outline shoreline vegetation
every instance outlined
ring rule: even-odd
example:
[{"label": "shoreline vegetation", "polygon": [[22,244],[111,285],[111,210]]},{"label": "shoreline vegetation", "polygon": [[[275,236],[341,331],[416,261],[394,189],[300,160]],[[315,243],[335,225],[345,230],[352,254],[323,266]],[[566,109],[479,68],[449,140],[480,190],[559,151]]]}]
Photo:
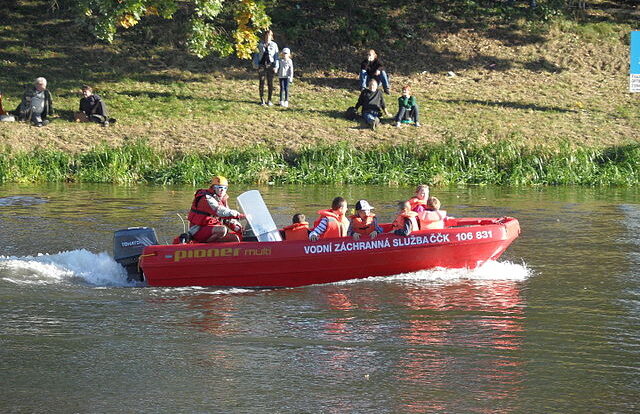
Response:
[{"label": "shoreline vegetation", "polygon": [[[67,0],[9,0],[9,6],[0,10],[0,86],[6,111],[16,108],[25,87],[40,75],[46,78],[53,97],[56,116],[48,127],[36,128],[23,123],[0,123],[0,182],[207,183],[212,174],[225,174],[242,183],[344,183],[399,184],[608,185],[631,186],[640,182],[640,94],[628,93],[629,33],[637,27],[640,10],[629,0],[591,0],[584,11],[563,0],[540,0],[534,10],[524,1],[456,0],[398,3],[375,0],[376,7],[360,8],[354,1],[347,17],[337,2],[276,0],[269,3],[276,43],[291,48],[296,72],[289,108],[259,106],[258,79],[247,60],[209,56],[201,60],[188,54],[177,39],[184,22],[179,18],[169,21],[152,16],[128,30],[119,31],[113,44],[99,43],[74,17]],[[391,78],[391,94],[384,97],[393,116],[402,85],[409,85],[419,104],[422,128],[395,128],[387,117],[376,131],[344,118],[344,111],[358,100],[357,69],[367,49],[377,49]],[[104,100],[117,123],[107,128],[73,122],[82,84],[89,84]]]},{"label": "shoreline vegetation", "polygon": [[567,143],[557,148],[538,146],[532,147],[507,141],[484,144],[470,141],[453,141],[422,146],[407,145],[381,146],[365,150],[354,148],[346,143],[301,148],[297,150],[253,147],[212,152],[168,152],[154,148],[144,141],[134,141],[118,147],[103,145],[84,152],[72,153],[56,149],[39,149],[32,151],[3,151],[0,155],[0,182],[73,182],[125,184],[129,183],[178,184],[198,184],[208,182],[212,172],[231,177],[237,183],[260,184],[322,184],[345,183],[400,185],[427,183],[438,186],[455,185],[509,185],[514,186],[537,185],[633,186],[640,184],[640,143],[601,148],[573,147]]}]

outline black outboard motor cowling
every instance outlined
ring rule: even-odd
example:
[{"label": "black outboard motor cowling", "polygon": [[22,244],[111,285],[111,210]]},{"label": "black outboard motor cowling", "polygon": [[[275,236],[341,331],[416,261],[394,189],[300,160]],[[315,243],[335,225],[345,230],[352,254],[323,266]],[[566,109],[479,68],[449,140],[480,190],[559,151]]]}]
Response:
[{"label": "black outboard motor cowling", "polygon": [[133,280],[142,281],[143,277],[142,273],[138,266],[138,262],[139,258],[142,253],[145,246],[154,245],[158,245],[156,232],[153,228],[145,227],[130,227],[130,228],[119,230],[114,233],[114,260],[125,268],[128,276],[128,280]]}]

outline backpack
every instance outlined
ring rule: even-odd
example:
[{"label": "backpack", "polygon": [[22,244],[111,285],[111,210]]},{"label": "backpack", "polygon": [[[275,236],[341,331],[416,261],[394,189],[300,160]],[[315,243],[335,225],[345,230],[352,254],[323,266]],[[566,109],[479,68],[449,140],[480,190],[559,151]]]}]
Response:
[{"label": "backpack", "polygon": [[355,120],[358,118],[358,114],[356,108],[352,106],[347,109],[345,115],[346,119],[351,120]]}]

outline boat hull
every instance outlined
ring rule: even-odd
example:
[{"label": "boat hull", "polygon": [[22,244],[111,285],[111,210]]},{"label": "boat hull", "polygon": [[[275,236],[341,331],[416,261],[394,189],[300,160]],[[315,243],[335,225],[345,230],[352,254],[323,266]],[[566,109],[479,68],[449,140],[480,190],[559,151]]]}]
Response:
[{"label": "boat hull", "polygon": [[386,276],[440,267],[447,268],[474,268],[489,260],[496,260],[520,233],[519,222],[513,218],[489,219],[481,218],[455,219],[455,227],[448,227],[444,229],[420,231],[406,237],[384,233],[373,239],[355,241],[350,238],[339,238],[316,241],[252,242],[204,244],[153,245],[145,248],[139,262],[148,285],[174,287],[191,286],[246,287],[256,288],[289,287],[327,283],[376,276]]}]

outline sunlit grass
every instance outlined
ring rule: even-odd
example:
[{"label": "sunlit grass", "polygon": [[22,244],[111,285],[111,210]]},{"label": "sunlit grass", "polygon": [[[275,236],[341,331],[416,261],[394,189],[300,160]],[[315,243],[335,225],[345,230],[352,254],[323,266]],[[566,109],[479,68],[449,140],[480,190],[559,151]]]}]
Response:
[{"label": "sunlit grass", "polygon": [[167,153],[153,148],[140,140],[117,148],[101,146],[84,153],[70,154],[55,150],[13,153],[7,150],[0,155],[0,182],[56,182],[63,181],[105,183],[199,184],[207,182],[214,173],[232,177],[235,182],[259,184],[270,183],[313,184],[351,183],[370,184],[405,184],[428,183],[436,185],[473,184],[520,185],[607,185],[631,186],[640,184],[640,144],[617,146],[600,149],[566,147],[560,150],[543,147],[528,147],[504,141],[482,145],[470,141],[450,142],[419,147],[406,145],[381,146],[367,150],[358,150],[344,143],[283,151],[262,147],[204,153]]}]

